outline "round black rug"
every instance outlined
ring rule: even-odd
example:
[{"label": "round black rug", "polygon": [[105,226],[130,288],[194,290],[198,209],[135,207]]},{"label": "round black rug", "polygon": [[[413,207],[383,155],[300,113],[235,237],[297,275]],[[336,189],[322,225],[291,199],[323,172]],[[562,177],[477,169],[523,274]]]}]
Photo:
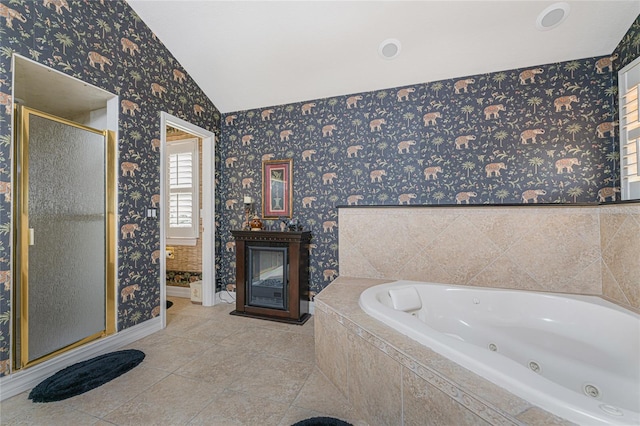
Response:
[{"label": "round black rug", "polygon": [[291,426],[352,426],[351,424],[341,420],[335,418],[325,417],[316,417],[303,420],[298,422]]},{"label": "round black rug", "polygon": [[144,353],[138,350],[123,350],[102,355],[70,366],[56,373],[39,384],[30,392],[29,397],[33,402],[50,402],[63,400],[84,393],[120,376],[140,364],[145,357]]}]

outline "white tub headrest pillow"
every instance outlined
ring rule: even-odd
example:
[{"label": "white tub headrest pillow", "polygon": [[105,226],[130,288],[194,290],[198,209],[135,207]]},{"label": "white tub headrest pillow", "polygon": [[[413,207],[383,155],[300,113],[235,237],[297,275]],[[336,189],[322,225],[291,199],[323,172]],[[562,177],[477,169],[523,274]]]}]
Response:
[{"label": "white tub headrest pillow", "polygon": [[394,289],[389,289],[388,292],[395,310],[399,310],[407,312],[421,309],[422,306],[420,297],[417,291],[414,287],[406,287],[402,288]]}]

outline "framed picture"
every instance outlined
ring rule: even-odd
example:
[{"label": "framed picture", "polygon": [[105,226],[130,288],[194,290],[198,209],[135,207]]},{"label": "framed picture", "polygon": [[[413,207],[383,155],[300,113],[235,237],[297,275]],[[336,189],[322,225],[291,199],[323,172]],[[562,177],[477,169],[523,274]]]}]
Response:
[{"label": "framed picture", "polygon": [[293,187],[293,159],[285,159],[283,160],[265,160],[262,164],[262,216],[266,219],[276,219],[280,217],[292,218],[292,201]]}]

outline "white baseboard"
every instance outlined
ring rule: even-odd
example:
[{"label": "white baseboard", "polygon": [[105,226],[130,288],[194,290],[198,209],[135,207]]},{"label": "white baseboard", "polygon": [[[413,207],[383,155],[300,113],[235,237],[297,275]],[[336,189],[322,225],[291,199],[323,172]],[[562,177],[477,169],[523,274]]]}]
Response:
[{"label": "white baseboard", "polygon": [[191,298],[191,293],[190,288],[185,287],[171,286],[167,285],[166,288],[166,295],[174,297]]},{"label": "white baseboard", "polygon": [[156,317],[143,323],[124,330],[113,335],[95,341],[60,355],[50,360],[26,369],[18,371],[0,378],[0,400],[4,400],[31,389],[48,377],[60,370],[76,363],[116,350],[162,329],[161,317]]}]

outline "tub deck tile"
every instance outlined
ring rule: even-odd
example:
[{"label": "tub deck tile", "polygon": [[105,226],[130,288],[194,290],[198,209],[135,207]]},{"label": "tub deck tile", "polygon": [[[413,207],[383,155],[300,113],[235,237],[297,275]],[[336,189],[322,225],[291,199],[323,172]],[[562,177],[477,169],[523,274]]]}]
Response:
[{"label": "tub deck tile", "polygon": [[[348,399],[373,424],[403,424],[397,420],[404,416],[405,425],[431,423],[417,423],[421,412],[419,401],[430,397],[442,413],[433,408],[427,408],[422,404],[422,420],[433,409],[435,418],[445,422],[433,424],[454,424],[448,420],[449,416],[458,420],[458,424],[489,424],[496,425],[571,424],[535,406],[394,330],[363,312],[358,305],[359,294],[367,288],[389,281],[340,277],[316,297],[316,350],[318,367]],[[396,403],[404,399],[405,403],[399,409]]]},{"label": "tub deck tile", "polygon": [[386,425],[393,426],[402,424],[402,390],[401,366],[388,356],[362,339],[349,333],[348,370],[347,378],[348,384],[348,395],[350,403],[356,407],[361,407],[361,415],[372,424],[382,426]]},{"label": "tub deck tile", "polygon": [[437,388],[422,377],[403,368],[403,414],[404,426],[441,425],[454,425],[464,426],[468,425],[487,426],[491,424],[465,407],[453,400],[450,395]]},{"label": "tub deck tile", "polygon": [[348,333],[345,327],[338,322],[333,318],[322,311],[316,311],[315,320],[315,342],[316,364],[343,395],[348,396],[347,373],[347,365],[348,367],[347,352],[348,342],[347,337]]},{"label": "tub deck tile", "polygon": [[558,417],[537,407],[531,407],[516,417],[524,424],[529,425],[561,426],[575,425],[575,424],[564,419]]}]

